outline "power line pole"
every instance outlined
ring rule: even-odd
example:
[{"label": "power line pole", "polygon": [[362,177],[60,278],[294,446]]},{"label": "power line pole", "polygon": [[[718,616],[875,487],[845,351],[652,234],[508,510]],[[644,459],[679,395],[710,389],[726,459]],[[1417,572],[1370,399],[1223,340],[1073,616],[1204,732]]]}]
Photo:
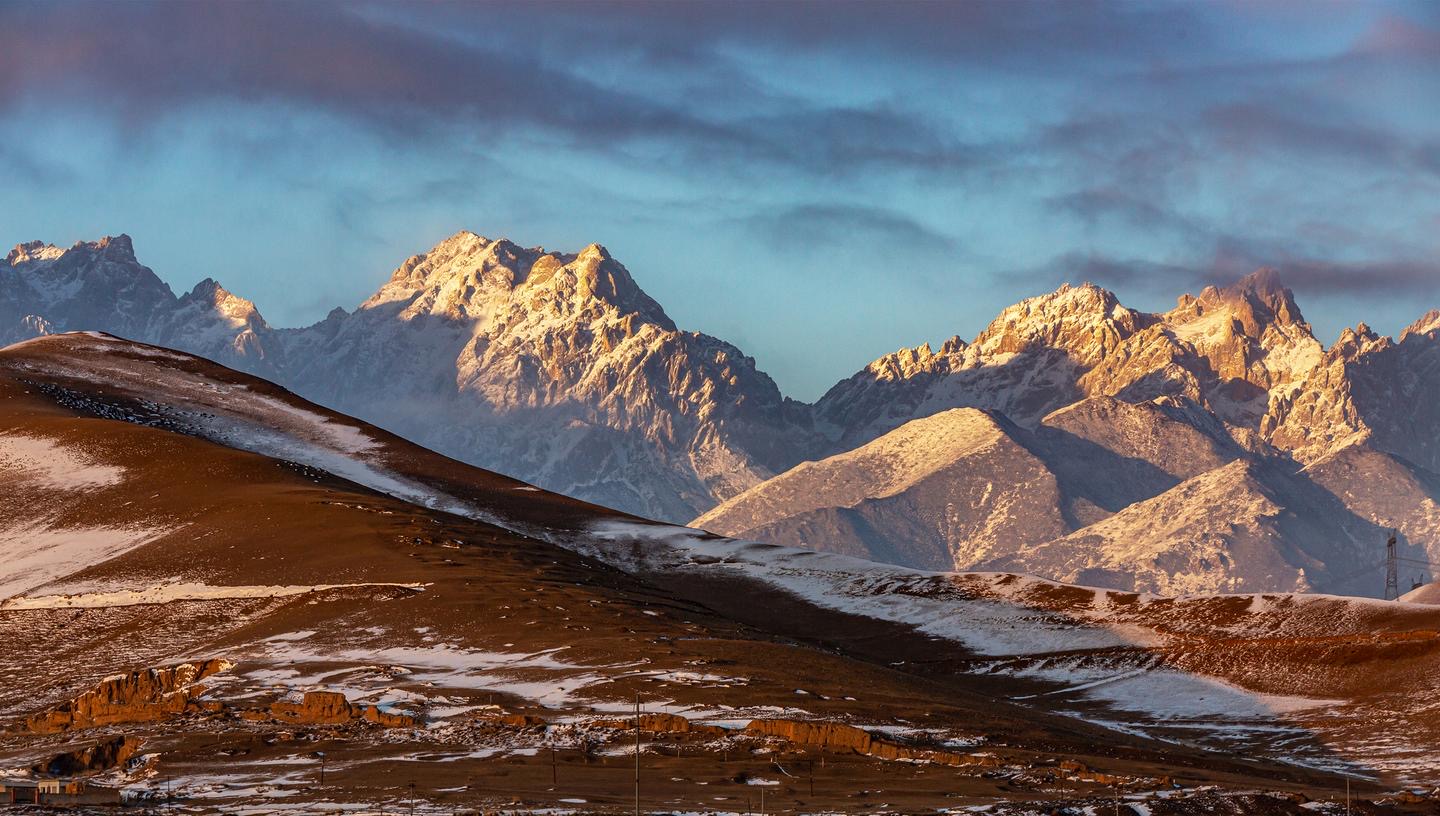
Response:
[{"label": "power line pole", "polygon": [[1386,573],[1385,600],[1395,600],[1399,598],[1398,582],[1397,547],[1397,531],[1392,528],[1386,546]]},{"label": "power line pole", "polygon": [[635,772],[634,781],[635,791],[634,812],[635,816],[639,816],[640,812],[640,759],[641,747],[640,724],[640,696],[637,692],[635,706],[634,730],[635,746]]}]

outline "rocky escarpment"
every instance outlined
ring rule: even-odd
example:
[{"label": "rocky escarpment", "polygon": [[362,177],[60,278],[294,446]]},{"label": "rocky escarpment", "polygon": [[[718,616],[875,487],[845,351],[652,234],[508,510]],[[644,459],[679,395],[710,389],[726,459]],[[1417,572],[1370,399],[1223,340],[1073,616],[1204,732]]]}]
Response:
[{"label": "rocky escarpment", "polygon": [[35,733],[58,733],[101,726],[158,721],[182,713],[209,710],[212,706],[197,700],[206,690],[198,681],[229,668],[231,664],[223,659],[212,659],[161,668],[149,668],[107,678],[93,689],[68,702],[27,719],[26,728]]},{"label": "rocky escarpment", "polygon": [[252,720],[272,720],[295,725],[344,725],[364,720],[384,727],[414,727],[418,720],[410,714],[387,711],[376,705],[363,705],[351,703],[343,693],[328,691],[307,691],[299,703],[282,701],[273,702],[268,709],[251,709],[239,711],[239,717]]},{"label": "rocky escarpment", "polygon": [[406,261],[380,290],[336,328],[334,336],[292,368],[288,383],[306,396],[380,423],[444,453],[613,508],[681,521],[795,463],[807,447],[807,413],[785,397],[742,351],[715,338],[681,330],[603,247],[594,244],[575,254],[554,253],[463,232]]},{"label": "rocky escarpment", "polygon": [[942,765],[996,767],[1002,764],[997,756],[983,753],[965,754],[935,749],[911,746],[876,737],[864,729],[840,723],[775,719],[760,719],[751,721],[746,727],[746,733],[778,738],[800,745],[815,746],[834,751],[848,751],[887,760],[928,762]]},{"label": "rocky escarpment", "polygon": [[232,664],[222,659],[213,659],[160,668],[149,668],[107,678],[93,689],[68,702],[27,719],[25,727],[33,733],[62,733],[108,726],[159,721],[183,714],[203,714],[257,721],[271,721],[295,725],[343,725],[366,722],[385,727],[414,727],[418,721],[415,716],[374,705],[351,703],[343,693],[323,690],[307,691],[299,702],[280,700],[261,708],[239,706],[220,700],[201,700],[207,689],[198,681],[230,668]]}]

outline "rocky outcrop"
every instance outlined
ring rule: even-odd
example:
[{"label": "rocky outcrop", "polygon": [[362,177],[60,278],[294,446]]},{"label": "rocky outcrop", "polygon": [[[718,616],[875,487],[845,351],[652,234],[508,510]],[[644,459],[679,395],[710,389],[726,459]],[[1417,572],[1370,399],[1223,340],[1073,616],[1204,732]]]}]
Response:
[{"label": "rocky outcrop", "polygon": [[255,720],[272,720],[295,725],[344,725],[364,720],[384,727],[414,727],[417,723],[417,718],[409,714],[386,711],[375,705],[358,705],[350,702],[343,693],[327,691],[307,691],[299,703],[280,701],[275,702],[266,710],[252,710],[241,712],[243,718]]},{"label": "rocky outcrop", "polygon": [[31,769],[37,774],[44,776],[73,776],[101,772],[122,766],[138,753],[143,741],[135,737],[121,735],[105,739],[93,745],[59,754]]},{"label": "rocky outcrop", "polygon": [[94,689],[60,706],[29,718],[25,726],[34,733],[57,733],[108,725],[158,721],[181,713],[214,710],[217,704],[203,703],[197,699],[206,691],[197,681],[229,668],[231,664],[223,659],[211,659],[168,667],[146,669],[106,678]]},{"label": "rocky outcrop", "polygon": [[856,753],[892,761],[923,761],[956,767],[967,766],[998,767],[1001,763],[998,757],[988,754],[964,754],[903,744],[875,737],[863,729],[840,723],[820,721],[803,721],[784,719],[759,719],[750,721],[745,730],[748,734],[781,739],[797,744],[818,747],[833,751]]},{"label": "rocky outcrop", "polygon": [[[724,736],[728,733],[725,728],[696,723],[683,716],[666,713],[648,713],[639,715],[638,722],[639,731],[658,734],[692,734],[717,737]],[[636,729],[637,718],[632,717],[624,719],[591,721],[590,725],[600,728],[624,730]]]}]

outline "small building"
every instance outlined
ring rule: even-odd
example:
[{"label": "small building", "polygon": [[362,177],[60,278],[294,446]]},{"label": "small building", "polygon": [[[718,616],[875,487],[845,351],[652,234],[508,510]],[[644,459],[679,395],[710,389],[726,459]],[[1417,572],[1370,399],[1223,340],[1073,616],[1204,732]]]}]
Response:
[{"label": "small building", "polygon": [[9,778],[0,780],[0,804],[81,805],[117,804],[123,803],[123,793],[118,789],[92,785],[82,779],[45,778],[35,779]]},{"label": "small building", "polygon": [[40,803],[39,794],[39,785],[35,780],[15,779],[2,779],[0,783],[0,804],[36,804]]}]

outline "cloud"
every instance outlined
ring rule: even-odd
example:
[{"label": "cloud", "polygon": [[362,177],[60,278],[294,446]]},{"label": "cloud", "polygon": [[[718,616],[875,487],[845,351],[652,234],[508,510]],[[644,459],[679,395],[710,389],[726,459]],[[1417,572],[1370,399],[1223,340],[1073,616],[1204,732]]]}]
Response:
[{"label": "cloud", "polygon": [[399,26],[370,22],[341,5],[261,2],[206,4],[73,4],[57,7],[26,5],[4,7],[0,30],[0,100],[15,102],[30,96],[69,95],[109,110],[133,126],[141,126],[181,105],[217,99],[313,106],[364,120],[399,135],[422,140],[438,122],[459,122],[502,130],[527,126],[599,141],[662,133],[722,144],[736,135],[678,111],[542,64],[519,48],[495,52]]},{"label": "cloud", "polygon": [[738,225],[773,246],[787,250],[809,252],[839,246],[848,250],[863,246],[874,252],[948,256],[953,259],[960,251],[955,239],[902,214],[876,207],[841,205],[806,204],[773,211],[765,211],[736,220]]},{"label": "cloud", "polygon": [[0,168],[4,168],[14,178],[35,185],[58,185],[70,182],[76,176],[70,168],[50,160],[33,155],[17,146],[0,140]]},{"label": "cloud", "polygon": [[1332,261],[1314,258],[1275,256],[1268,259],[1257,258],[1247,251],[1234,252],[1218,245],[1213,257],[1180,262],[1167,262],[1131,257],[1120,257],[1098,252],[1066,252],[1035,268],[1013,272],[1012,277],[1049,288],[1064,283],[1090,282],[1119,292],[1134,291],[1171,297],[1212,285],[1223,287],[1260,268],[1275,268],[1283,284],[1303,295],[1351,295],[1370,299],[1401,296],[1424,296],[1432,298],[1440,294],[1440,261],[1412,258],[1398,258],[1351,261]]},{"label": "cloud", "polygon": [[1367,297],[1412,295],[1433,298],[1440,296],[1440,259],[1400,258],[1342,262],[1311,258],[1287,258],[1277,264],[1283,280],[1299,291],[1320,294],[1341,294]]},{"label": "cloud", "polygon": [[1282,151],[1291,154],[1325,155],[1400,171],[1437,172],[1440,139],[1415,139],[1337,117],[1335,111],[1327,111],[1324,118],[1291,114],[1277,109],[1275,102],[1264,103],[1252,102],[1223,105],[1208,110],[1202,119],[1219,143],[1234,153],[1248,155],[1261,151]]},{"label": "cloud", "polygon": [[[874,166],[935,170],[964,164],[966,149],[927,124],[919,113],[880,103],[823,103],[740,83],[732,63],[699,43],[688,58],[661,47],[663,27],[638,26],[643,21],[674,19],[667,7],[618,7],[630,27],[603,23],[567,42],[563,53],[542,36],[532,48],[523,33],[543,24],[571,30],[593,10],[590,6],[532,8],[498,5],[463,7],[408,5],[357,6],[256,1],[243,3],[0,5],[0,104],[61,97],[83,102],[87,111],[106,111],[129,127],[142,129],[189,105],[220,100],[330,111],[380,130],[396,141],[423,141],[460,131],[469,138],[494,139],[537,132],[577,149],[671,155],[680,162],[704,161],[740,169],[750,162],[766,162],[814,173],[841,173]],[[735,79],[719,107],[667,94],[662,77],[640,76],[609,50],[616,39],[652,60],[684,61],[687,72],[701,77],[722,70]],[[471,18],[476,35],[463,37],[435,28],[443,13]],[[696,7],[699,17],[744,19],[738,8]]]}]

